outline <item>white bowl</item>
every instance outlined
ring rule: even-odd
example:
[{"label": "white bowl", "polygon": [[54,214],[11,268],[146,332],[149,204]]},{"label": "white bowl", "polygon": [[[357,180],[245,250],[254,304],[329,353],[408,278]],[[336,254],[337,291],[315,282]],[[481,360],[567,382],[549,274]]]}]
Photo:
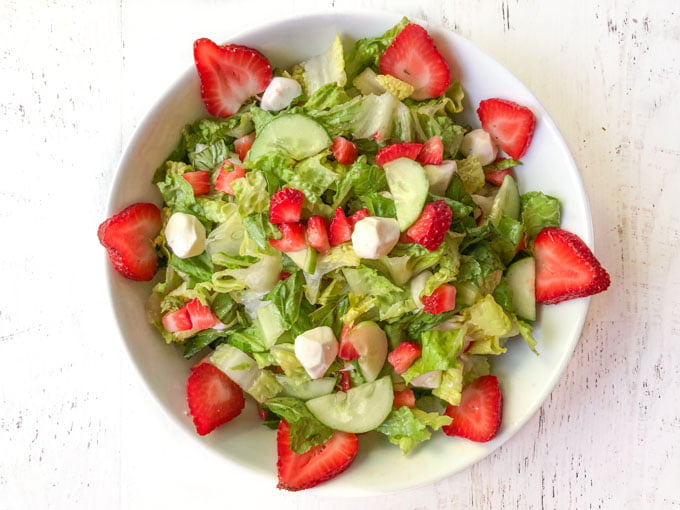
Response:
[{"label": "white bowl", "polygon": [[[469,466],[486,456],[506,441],[534,414],[553,388],[570,358],[584,323],[589,300],[581,299],[554,306],[542,307],[535,331],[541,356],[533,355],[521,340],[510,341],[508,352],[497,359],[492,370],[500,378],[504,399],[503,420],[498,435],[489,443],[477,443],[438,434],[406,456],[377,433],[361,436],[359,453],[352,466],[343,474],[313,490],[319,492],[347,495],[394,491],[434,482]],[[587,199],[575,163],[565,142],[551,118],[531,92],[507,69],[465,39],[446,30],[419,22],[428,29],[452,69],[454,79],[461,81],[466,93],[466,122],[479,127],[475,111],[480,100],[491,97],[503,97],[527,106],[534,112],[537,120],[533,141],[516,174],[522,191],[539,190],[559,198],[563,206],[562,227],[578,235],[592,247],[592,228]],[[229,460],[270,480],[272,487],[276,484],[275,432],[261,425],[253,409],[246,409],[239,418],[206,437],[198,436],[186,411],[185,385],[192,362],[184,360],[176,349],[167,345],[145,319],[144,306],[152,285],[125,280],[107,266],[112,303],[127,349],[155,398],[163,408],[185,432]],[[199,82],[193,64],[188,62],[188,69],[151,110],[132,138],[121,161],[110,198],[109,214],[137,201],[160,201],[160,195],[150,182],[155,168],[161,164],[176,144],[183,125],[206,115],[199,93]],[[289,66],[326,49],[337,32],[347,44],[363,37],[379,35],[399,21],[400,16],[379,12],[333,13],[287,19],[262,26],[228,40],[257,48],[277,66]]]}]

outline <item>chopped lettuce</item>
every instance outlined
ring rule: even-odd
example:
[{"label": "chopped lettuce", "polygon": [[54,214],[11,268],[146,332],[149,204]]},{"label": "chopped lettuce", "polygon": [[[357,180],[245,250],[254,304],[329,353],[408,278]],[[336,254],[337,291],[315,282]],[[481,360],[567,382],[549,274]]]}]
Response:
[{"label": "chopped lettuce", "polygon": [[296,453],[300,455],[308,451],[314,446],[325,443],[332,436],[332,430],[323,424],[316,418],[311,413],[303,401],[292,397],[280,397],[268,399],[263,406],[289,423],[290,429],[290,448]]},{"label": "chopped lettuce", "polygon": [[451,367],[445,370],[442,374],[440,386],[432,391],[433,395],[440,398],[450,404],[456,406],[460,404],[461,395],[463,386],[463,365],[460,363],[454,363]]},{"label": "chopped lettuce", "polygon": [[485,179],[482,166],[476,156],[472,155],[465,158],[467,159],[457,161],[457,173],[460,178],[467,193],[474,193],[480,190],[485,185]]},{"label": "chopped lettuce", "polygon": [[440,415],[437,413],[430,413],[417,409],[413,409],[403,406],[392,411],[381,425],[376,430],[386,435],[389,441],[394,444],[399,446],[404,456],[408,453],[420,442],[430,439],[432,433],[428,430],[428,426],[437,431],[439,428],[450,424],[452,420],[450,417]]},{"label": "chopped lettuce", "polygon": [[353,47],[349,50],[345,59],[345,69],[347,78],[349,82],[353,81],[355,77],[367,67],[372,67],[377,69],[380,56],[381,56],[399,32],[410,22],[405,16],[398,24],[388,30],[379,37],[368,38],[362,39],[356,42]]},{"label": "chopped lettuce", "polygon": [[342,42],[339,35],[336,35],[332,45],[328,48],[326,52],[311,58],[303,63],[304,71],[302,75],[307,95],[311,95],[325,85],[334,83],[341,87],[345,86],[347,79],[344,67],[345,66]]},{"label": "chopped lettuce", "polygon": [[421,335],[422,351],[421,355],[402,376],[407,383],[414,378],[427,372],[438,370],[446,370],[452,366],[462,347],[463,340],[465,335],[463,329],[453,329],[455,330],[443,331],[428,330]]},{"label": "chopped lettuce", "polygon": [[500,337],[505,335],[511,330],[512,326],[510,319],[501,306],[497,304],[491,295],[486,295],[474,304],[463,311],[463,314],[472,325],[486,336]]},{"label": "chopped lettuce", "polygon": [[534,191],[521,195],[521,215],[524,228],[529,238],[534,238],[544,227],[551,226],[559,226],[560,222],[560,204],[557,198],[546,195],[541,192]]},{"label": "chopped lettuce", "polygon": [[351,99],[350,98],[345,91],[344,88],[333,82],[322,86],[313,93],[304,104],[304,109],[308,112],[313,115],[315,111],[327,110],[347,102]]},{"label": "chopped lettuce", "polygon": [[258,213],[266,211],[269,206],[269,194],[266,187],[266,181],[261,171],[254,170],[248,172],[244,178],[237,179],[232,182],[232,188],[237,201],[239,214],[243,217],[253,213]]}]

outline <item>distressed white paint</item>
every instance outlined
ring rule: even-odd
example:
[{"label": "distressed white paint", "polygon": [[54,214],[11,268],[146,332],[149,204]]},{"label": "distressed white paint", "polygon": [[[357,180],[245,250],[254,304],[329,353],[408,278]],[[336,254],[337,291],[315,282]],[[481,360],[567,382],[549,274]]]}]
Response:
[{"label": "distressed white paint", "polygon": [[[312,509],[350,505],[354,508],[679,508],[680,499],[680,263],[677,254],[680,243],[680,106],[676,93],[680,77],[680,8],[674,0],[573,1],[333,1],[245,2],[218,0],[123,0],[119,2],[87,0],[6,0],[0,4],[0,145],[3,155],[0,200],[0,508],[207,508],[240,506]],[[191,63],[191,41],[200,36],[221,36],[275,18],[322,8],[376,7],[400,12],[458,31],[507,65],[535,92],[556,120],[576,156],[591,203],[598,256],[612,274],[612,290],[593,299],[584,332],[568,369],[538,414],[508,443],[474,467],[433,485],[386,496],[344,501],[308,493],[288,494],[260,485],[252,476],[225,462],[223,473],[203,472],[200,459],[209,452],[176,433],[144,390],[125,353],[108,310],[102,274],[102,252],[95,238],[119,154],[146,110],[175,77]]]}]

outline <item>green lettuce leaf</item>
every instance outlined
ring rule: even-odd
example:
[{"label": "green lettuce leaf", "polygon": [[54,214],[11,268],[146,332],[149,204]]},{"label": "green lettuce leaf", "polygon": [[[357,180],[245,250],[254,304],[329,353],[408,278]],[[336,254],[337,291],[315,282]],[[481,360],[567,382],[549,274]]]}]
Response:
[{"label": "green lettuce leaf", "polygon": [[347,80],[351,83],[354,79],[362,70],[368,66],[378,69],[378,62],[380,57],[391,43],[398,33],[410,22],[405,16],[398,24],[388,30],[379,37],[367,38],[357,41],[351,49],[347,53],[345,60],[345,69]]},{"label": "green lettuce leaf", "polygon": [[187,258],[179,258],[173,253],[171,253],[168,263],[177,270],[189,276],[191,283],[211,281],[214,268],[209,255],[205,251],[200,255]]},{"label": "green lettuce leaf", "polygon": [[[211,216],[220,223],[208,234],[206,241],[206,252],[211,255],[221,252],[231,255],[238,255],[245,235],[245,231],[244,222],[238,212],[238,206],[232,202],[227,203],[222,202],[219,219],[215,216]],[[209,209],[205,209],[210,219]]]},{"label": "green lettuce leaf", "polygon": [[473,305],[467,308],[462,312],[467,321],[486,336],[500,337],[506,335],[512,329],[512,324],[508,316],[501,306],[496,303],[492,295],[486,295]]},{"label": "green lettuce leaf", "polygon": [[421,355],[402,376],[407,383],[416,377],[430,371],[439,370],[444,371],[453,366],[458,355],[462,347],[463,340],[465,335],[463,329],[455,329],[447,331],[440,331],[430,330],[426,331],[421,335],[422,353]]},{"label": "green lettuce leaf", "polygon": [[[338,179],[338,175],[332,170],[326,160],[329,152],[323,152],[301,161],[295,166],[293,175],[285,182],[290,186],[303,192],[308,201],[313,204],[322,204],[321,195]],[[332,213],[329,209],[328,214]]]},{"label": "green lettuce leaf", "polygon": [[335,184],[336,193],[333,204],[333,208],[343,206],[351,193],[358,195],[366,195],[387,190],[387,183],[385,173],[376,165],[372,165],[366,162],[366,158],[363,154],[351,165],[347,173],[342,176]]},{"label": "green lettuce leaf", "polygon": [[260,213],[268,210],[270,197],[266,189],[266,181],[261,171],[253,170],[246,173],[245,178],[236,179],[232,183],[232,187],[238,206],[239,214],[243,217],[253,213]]},{"label": "green lettuce leaf", "polygon": [[339,35],[336,36],[332,44],[324,53],[315,56],[306,61],[302,64],[304,68],[303,75],[305,90],[308,95],[312,95],[322,87],[329,84],[335,84],[343,88],[348,80],[344,69],[345,63],[342,42]]},{"label": "green lettuce leaf", "polygon": [[460,404],[461,395],[463,386],[463,365],[460,363],[455,363],[443,372],[440,386],[432,391],[433,395],[440,398],[450,404],[456,406]]},{"label": "green lettuce leaf", "polygon": [[253,213],[246,216],[242,219],[242,223],[247,233],[248,238],[254,242],[263,253],[270,253],[272,249],[268,241],[269,238],[279,238],[280,234],[278,230],[270,223],[268,213]]},{"label": "green lettuce leaf", "polygon": [[302,454],[308,451],[314,446],[325,443],[332,436],[332,430],[324,425],[313,416],[303,401],[289,397],[280,397],[267,400],[263,405],[269,410],[288,422],[290,426],[290,446],[293,451],[298,454]]},{"label": "green lettuce leaf", "polygon": [[283,389],[282,385],[277,381],[273,373],[268,370],[261,370],[259,375],[253,383],[248,392],[257,402],[262,403],[270,400],[280,393]]},{"label": "green lettuce leaf", "polygon": [[478,378],[490,374],[490,366],[486,356],[480,355],[472,355],[468,352],[463,362],[463,386],[466,386]]},{"label": "green lettuce leaf", "polygon": [[198,144],[193,149],[188,152],[188,159],[192,166],[197,170],[212,171],[223,163],[229,156],[229,150],[226,141],[222,139],[208,145]]},{"label": "green lettuce leaf", "polygon": [[447,416],[442,416],[437,413],[428,413],[419,409],[411,409],[405,406],[403,406],[398,409],[393,410],[386,419],[376,430],[386,435],[389,441],[394,444],[399,446],[404,456],[408,453],[420,442],[430,439],[432,433],[428,430],[428,426],[436,430],[443,426],[451,424],[452,419]]},{"label": "green lettuce leaf", "polygon": [[157,184],[166,205],[173,212],[181,212],[194,215],[206,225],[207,219],[204,210],[196,200],[194,194],[191,184],[182,177],[184,173],[194,171],[193,167],[180,162],[168,161],[166,165],[165,179]]},{"label": "green lettuce leaf", "polygon": [[304,297],[304,286],[305,280],[302,271],[297,271],[289,277],[278,282],[272,291],[264,296],[263,300],[271,301],[276,307],[280,314],[282,323],[285,328],[297,332],[301,332],[311,329],[311,323],[308,315],[301,312],[306,301]]},{"label": "green lettuce leaf", "polygon": [[328,83],[318,89],[309,97],[304,106],[304,108],[312,116],[314,116],[316,111],[326,110],[340,105],[349,101],[350,99],[343,87],[342,87],[335,83]]},{"label": "green lettuce leaf", "polygon": [[395,203],[392,198],[386,197],[377,192],[373,192],[358,197],[362,203],[369,211],[371,216],[376,216],[388,218],[396,218],[396,212]]},{"label": "green lettuce leaf", "polygon": [[534,191],[521,195],[521,216],[525,231],[530,239],[534,238],[542,229],[548,226],[558,227],[560,224],[560,203],[556,198]]},{"label": "green lettuce leaf", "polygon": [[475,193],[483,187],[485,183],[485,179],[483,169],[476,156],[472,155],[463,160],[457,160],[457,174],[462,181],[464,188],[467,193]]}]

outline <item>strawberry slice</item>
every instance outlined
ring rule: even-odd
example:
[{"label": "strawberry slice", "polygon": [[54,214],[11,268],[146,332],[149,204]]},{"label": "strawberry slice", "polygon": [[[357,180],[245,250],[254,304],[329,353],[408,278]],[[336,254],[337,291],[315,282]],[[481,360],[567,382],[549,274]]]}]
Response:
[{"label": "strawberry slice", "polygon": [[340,371],[340,380],[338,385],[339,391],[345,392],[352,388],[351,382],[351,378],[348,370]]},{"label": "strawberry slice", "polygon": [[403,374],[422,353],[422,348],[413,342],[403,341],[392,351],[388,355],[387,360],[394,368],[396,373]]},{"label": "strawberry slice", "polygon": [[442,284],[434,290],[432,294],[428,296],[422,296],[421,300],[423,304],[423,311],[430,314],[440,314],[454,309],[456,300],[456,287],[449,284]]},{"label": "strawberry slice", "polygon": [[291,275],[291,273],[283,271],[281,271],[278,279],[281,281],[286,279],[290,277]]},{"label": "strawberry slice", "polygon": [[406,143],[394,144],[385,146],[379,149],[375,157],[375,161],[379,166],[383,166],[386,163],[402,157],[405,157],[414,160],[417,158],[424,144],[408,142]]},{"label": "strawberry slice", "polygon": [[215,183],[215,188],[218,190],[233,196],[234,192],[232,188],[232,182],[237,179],[244,177],[245,173],[244,169],[240,166],[235,164],[229,160],[225,160],[220,170]]},{"label": "strawberry slice", "polygon": [[333,143],[331,149],[333,155],[337,161],[345,165],[350,165],[356,161],[358,154],[358,148],[354,143],[341,136],[338,136],[333,139]]},{"label": "strawberry slice", "polygon": [[208,305],[203,305],[198,298],[195,298],[185,305],[185,306],[191,322],[192,329],[199,330],[209,329],[220,323],[219,320]]},{"label": "strawberry slice", "polygon": [[180,331],[192,330],[192,323],[188,312],[186,306],[183,307],[175,311],[166,313],[162,318],[162,323],[165,330],[172,333]]},{"label": "strawberry slice", "polygon": [[409,237],[415,242],[421,245],[430,251],[437,250],[443,241],[446,233],[451,225],[452,221],[452,212],[449,206],[442,199],[426,204],[420,216],[406,232]]},{"label": "strawberry slice", "polygon": [[322,254],[326,254],[330,248],[328,229],[328,223],[326,219],[318,215],[314,215],[307,221],[307,241],[310,246],[314,248]]},{"label": "strawberry slice", "polygon": [[485,174],[485,180],[490,183],[496,186],[501,186],[506,175],[512,175],[512,170],[508,168],[508,169],[499,170]]},{"label": "strawberry slice", "polygon": [[610,276],[583,241],[573,233],[554,227],[547,227],[539,232],[534,242],[534,254],[536,262],[535,292],[537,302],[549,304],[553,304],[576,298],[589,296],[606,290],[610,284]]},{"label": "strawberry slice", "polygon": [[379,64],[380,74],[388,74],[412,85],[416,90],[409,96],[417,101],[442,96],[450,86],[450,70],[445,60],[436,47],[432,39],[424,28],[415,24],[410,24],[405,26],[392,42],[380,58]]},{"label": "strawberry slice", "polygon": [[181,175],[193,188],[194,196],[198,196],[206,194],[211,191],[210,179],[210,175],[208,171],[194,171],[192,172],[187,172]]},{"label": "strawberry slice", "polygon": [[415,408],[415,395],[412,389],[408,388],[400,391],[394,391],[393,408],[397,409],[404,406],[411,408]]},{"label": "strawberry slice", "polygon": [[247,100],[265,90],[272,78],[272,69],[267,59],[256,50],[243,46],[232,44],[220,46],[208,39],[202,38],[194,41],[194,58],[201,84],[201,96],[208,112],[212,115],[219,117],[229,117],[237,112]]},{"label": "strawberry slice", "polygon": [[221,425],[231,420],[240,414],[246,403],[241,388],[229,378],[226,374],[210,363],[201,363],[194,366],[187,382],[187,397],[189,409],[198,434],[205,435]]},{"label": "strawberry slice", "polygon": [[359,358],[360,356],[353,344],[348,340],[348,334],[354,327],[349,325],[344,325],[341,334],[341,339],[338,352],[338,357],[343,360],[348,361],[354,360]]},{"label": "strawberry slice", "polygon": [[301,191],[293,188],[284,187],[272,195],[270,203],[270,221],[272,224],[285,223],[295,223],[300,221],[304,195]]},{"label": "strawberry slice", "polygon": [[358,210],[349,217],[348,220],[351,226],[354,227],[355,224],[359,221],[370,216],[370,214],[367,208],[363,208],[359,210]]},{"label": "strawberry slice", "polygon": [[329,238],[331,247],[336,246],[351,239],[352,230],[352,226],[342,209],[339,207],[336,209],[334,217],[331,222],[329,232]]},{"label": "strawberry slice", "polygon": [[160,231],[162,224],[160,211],[156,205],[149,203],[136,203],[126,208],[103,222],[98,229],[98,237],[100,242],[107,250],[108,257],[115,270],[127,278],[140,281],[147,281],[152,279],[156,273],[158,258],[153,242]]},{"label": "strawberry slice", "polygon": [[442,163],[443,159],[444,147],[441,137],[434,135],[424,143],[417,157],[417,161],[424,165],[427,164],[438,165]]},{"label": "strawberry slice", "polygon": [[441,428],[446,435],[463,437],[478,442],[486,442],[494,437],[500,425],[502,412],[502,396],[498,381],[495,376],[487,375],[478,378],[464,388],[462,392],[460,404],[456,406],[448,405],[444,413],[453,419],[451,424]]},{"label": "strawberry slice", "polygon": [[243,136],[239,138],[234,141],[234,148],[238,155],[241,162],[244,162],[251,147],[255,140],[256,135],[254,132]]},{"label": "strawberry slice", "polygon": [[305,226],[299,223],[282,223],[278,225],[279,230],[283,236],[283,238],[278,240],[277,239],[269,238],[269,243],[276,249],[282,252],[290,252],[299,251],[305,249],[307,246],[305,238]]},{"label": "strawberry slice", "polygon": [[477,110],[483,129],[489,133],[499,147],[513,159],[518,159],[522,157],[528,148],[532,138],[535,125],[535,120],[532,112],[528,108],[507,100],[496,98],[482,100]]},{"label": "strawberry slice", "polygon": [[278,460],[277,464],[278,472],[278,488],[292,491],[296,491],[313,487],[338,475],[348,468],[356,456],[358,449],[358,440],[356,434],[334,431],[329,440],[324,443],[313,447],[303,454],[296,454],[290,447],[290,425],[283,419],[279,424],[277,436]]}]

